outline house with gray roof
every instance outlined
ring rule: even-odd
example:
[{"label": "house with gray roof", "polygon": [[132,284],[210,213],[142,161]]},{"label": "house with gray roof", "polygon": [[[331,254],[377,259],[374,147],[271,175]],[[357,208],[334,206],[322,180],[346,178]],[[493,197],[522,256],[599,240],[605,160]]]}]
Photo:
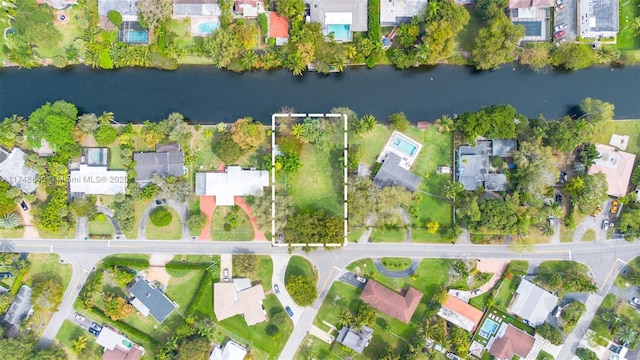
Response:
[{"label": "house with gray roof", "polygon": [[352,41],[352,32],[362,32],[367,31],[368,19],[367,10],[368,0],[309,0],[310,10],[310,14],[309,18],[311,22],[321,22],[323,34],[326,36],[333,32],[335,41]]},{"label": "house with gray roof", "polygon": [[352,326],[348,327],[343,327],[336,338],[337,342],[351,349],[360,355],[368,345],[372,337],[373,333],[373,329],[367,326],[362,326],[362,328],[358,330]]},{"label": "house with gray roof", "polygon": [[69,6],[78,4],[78,0],[38,0],[38,3],[42,4],[46,4],[51,7],[57,10],[62,10]]},{"label": "house with gray roof", "polygon": [[396,154],[391,152],[386,155],[386,157],[377,173],[373,179],[374,183],[381,187],[394,186],[401,186],[412,192],[416,191],[420,185],[422,179],[401,166],[401,158]]},{"label": "house with gray roof", "polygon": [[578,0],[578,37],[597,39],[604,38],[615,38],[619,30],[619,2],[616,0]]},{"label": "house with gray roof", "polygon": [[23,193],[33,193],[36,189],[36,180],[38,175],[36,170],[29,168],[25,166],[25,159],[26,155],[20,148],[13,148],[10,153],[0,147],[0,178],[1,178],[12,186],[19,188]]},{"label": "house with gray roof", "polygon": [[523,319],[528,321],[531,326],[538,326],[545,322],[547,318],[558,302],[558,297],[524,279],[522,279],[516,291],[514,299],[508,309],[509,312]]},{"label": "house with gray roof", "polygon": [[4,317],[4,321],[12,325],[17,326],[26,318],[33,312],[32,307],[31,299],[32,289],[26,285],[22,285]]},{"label": "house with gray roof", "polygon": [[155,320],[161,323],[179,306],[176,303],[172,301],[159,289],[153,284],[146,279],[141,277],[137,277],[132,285],[128,288],[128,293],[131,295],[130,302],[139,312],[145,316],[151,315]]},{"label": "house with gray roof", "polygon": [[136,4],[139,0],[98,0],[98,16],[107,16],[108,12],[112,10],[117,11],[122,15],[124,21],[137,21],[138,8],[137,8]]},{"label": "house with gray roof", "polygon": [[508,139],[497,139],[493,140],[484,140],[478,141],[474,147],[468,145],[459,147],[458,154],[458,181],[463,185],[465,190],[473,191],[480,187],[484,187],[488,191],[505,191],[507,187],[508,181],[505,174],[498,173],[496,169],[492,169],[490,160],[492,156],[504,158],[511,156],[512,152],[517,149],[517,144],[516,140]]},{"label": "house with gray roof", "polygon": [[185,174],[184,161],[184,154],[177,144],[156,145],[156,152],[146,152],[134,153],[134,160],[136,164],[135,168],[136,172],[136,181],[142,185],[146,184],[150,182],[154,174],[157,174],[164,177],[169,176],[182,176]]}]

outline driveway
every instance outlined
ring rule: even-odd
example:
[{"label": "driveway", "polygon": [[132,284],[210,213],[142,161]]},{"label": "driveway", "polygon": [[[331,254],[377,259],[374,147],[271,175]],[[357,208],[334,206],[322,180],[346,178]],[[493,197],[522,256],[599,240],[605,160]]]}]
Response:
[{"label": "driveway", "polygon": [[590,216],[585,217],[581,222],[576,228],[573,238],[573,242],[581,242],[584,235],[587,230],[592,229],[596,232],[596,241],[602,241],[607,239],[608,231],[602,229],[602,224],[605,219],[611,221],[614,219],[610,217],[610,212],[609,212],[611,200],[607,199],[601,206],[602,209],[600,213],[594,217]]},{"label": "driveway", "polygon": [[88,237],[88,217],[84,216],[80,217],[79,216],[76,224],[76,228],[75,237],[77,239],[84,239]]},{"label": "driveway", "polygon": [[24,233],[23,237],[26,239],[39,239],[40,237],[37,231],[33,225],[33,220],[32,216],[30,212],[30,208],[31,204],[27,204],[29,205],[29,210],[24,211],[21,206],[18,206],[22,218],[24,229]]},{"label": "driveway", "polygon": [[586,308],[585,313],[581,316],[576,325],[573,332],[569,334],[564,343],[557,358],[560,359],[572,359],[575,352],[579,346],[580,342],[585,336],[590,324],[593,319],[596,312],[600,306],[604,298],[605,297],[595,294],[589,294],[585,304]]},{"label": "driveway", "polygon": [[224,281],[224,270],[228,268],[229,274],[229,280],[227,281],[231,281],[233,272],[232,265],[232,254],[221,254],[220,267],[220,272],[221,270],[220,277],[221,281]]},{"label": "driveway", "polygon": [[97,205],[96,208],[98,212],[103,214],[109,219],[111,223],[114,228],[115,239],[126,239],[126,237],[122,232],[118,223],[115,219],[115,215],[113,211],[112,210],[108,208],[103,206]]},{"label": "driveway", "polygon": [[411,265],[406,269],[399,271],[393,271],[388,269],[381,263],[381,259],[377,258],[373,260],[374,264],[376,268],[379,272],[385,276],[392,278],[405,278],[412,275],[418,267],[419,262],[414,259],[411,259]]},{"label": "driveway", "polygon": [[367,283],[364,284],[356,280],[356,274],[348,271],[343,272],[338,279],[340,281],[353,286],[360,289],[361,290],[363,290],[366,284]]},{"label": "driveway", "polygon": [[190,240],[191,238],[187,223],[188,217],[188,207],[186,204],[178,202],[172,199],[167,198],[166,203],[161,205],[157,205],[154,199],[150,204],[146,206],[141,216],[138,237],[139,240],[146,240],[146,225],[149,220],[150,212],[154,209],[159,206],[166,206],[173,209],[179,216],[181,221],[182,229],[182,235],[181,240]]}]

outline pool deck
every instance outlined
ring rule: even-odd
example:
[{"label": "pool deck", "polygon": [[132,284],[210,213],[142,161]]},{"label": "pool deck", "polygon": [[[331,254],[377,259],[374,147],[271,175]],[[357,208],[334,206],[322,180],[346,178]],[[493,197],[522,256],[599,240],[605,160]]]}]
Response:
[{"label": "pool deck", "polygon": [[[409,171],[413,164],[413,163],[417,158],[422,148],[422,144],[418,143],[418,142],[407,135],[398,131],[394,131],[391,135],[388,140],[376,161],[380,163],[384,161],[388,153],[393,153],[397,155],[401,158],[400,166],[405,169]],[[393,141],[397,137],[399,137],[417,147],[413,155],[409,155],[397,148],[393,145]]]},{"label": "pool deck", "polygon": [[212,21],[219,22],[219,16],[215,15],[210,15],[206,16],[190,16],[191,23],[190,26],[190,31],[192,36],[206,36],[210,34],[211,33],[204,33],[199,30],[198,27],[200,24],[210,22]]}]

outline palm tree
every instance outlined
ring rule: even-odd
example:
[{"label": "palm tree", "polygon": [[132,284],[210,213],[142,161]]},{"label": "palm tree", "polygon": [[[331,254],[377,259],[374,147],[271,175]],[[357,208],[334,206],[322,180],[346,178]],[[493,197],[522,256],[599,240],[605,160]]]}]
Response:
[{"label": "palm tree", "polygon": [[0,228],[10,230],[17,228],[20,224],[20,219],[16,213],[12,212],[4,215],[0,218]]},{"label": "palm tree", "polygon": [[101,125],[108,125],[113,122],[115,122],[114,119],[114,113],[112,112],[103,111],[103,112],[98,118]]},{"label": "palm tree", "polygon": [[245,53],[243,58],[241,59],[241,63],[244,70],[250,70],[256,67],[259,59],[258,56],[255,51],[250,50]]},{"label": "palm tree", "polygon": [[338,55],[334,60],[334,61],[332,64],[333,67],[336,71],[343,72],[346,66],[347,62],[347,60],[345,56],[343,55]]},{"label": "palm tree", "polygon": [[299,52],[298,53],[297,51],[290,54],[287,60],[287,64],[288,68],[292,71],[293,75],[298,76],[302,75],[303,74],[305,69],[306,69],[306,65],[303,58],[302,57]]},{"label": "palm tree", "polygon": [[357,54],[357,51],[355,45],[351,44],[348,44],[343,47],[344,53],[347,58],[352,60]]},{"label": "palm tree", "polygon": [[640,33],[640,16],[634,18],[632,26],[636,32]]},{"label": "palm tree", "polygon": [[74,354],[78,355],[83,352],[87,345],[87,338],[83,334],[76,339],[72,341],[72,350]]},{"label": "palm tree", "polygon": [[442,115],[442,117],[436,120],[435,125],[436,125],[436,129],[441,133],[446,134],[450,133],[455,127],[454,121],[450,116],[446,115]]},{"label": "palm tree", "polygon": [[635,285],[636,285],[640,284],[640,270],[630,269],[627,276],[627,280],[631,283]]},{"label": "palm tree", "polygon": [[79,53],[77,48],[72,44],[66,48],[65,49],[65,55],[66,59],[70,62],[75,62],[77,61],[79,57]]},{"label": "palm tree", "polygon": [[547,222],[545,222],[543,226],[542,224],[541,231],[544,236],[552,237],[555,233],[555,228],[552,226]]},{"label": "palm tree", "polygon": [[617,330],[616,335],[619,341],[623,343],[630,343],[636,338],[637,334],[637,333],[632,327],[627,324],[622,324]]},{"label": "palm tree", "polygon": [[338,316],[338,326],[347,326],[347,327],[353,324],[354,322],[354,318],[352,313],[348,310],[343,310]]},{"label": "palm tree", "polygon": [[367,114],[360,118],[358,126],[356,130],[356,133],[365,133],[369,132],[373,130],[377,122],[376,118],[372,115],[371,114]]}]

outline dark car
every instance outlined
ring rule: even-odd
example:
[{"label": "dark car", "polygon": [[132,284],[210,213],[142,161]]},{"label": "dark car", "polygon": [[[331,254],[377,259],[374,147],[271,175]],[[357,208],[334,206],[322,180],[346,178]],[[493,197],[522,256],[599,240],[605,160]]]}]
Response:
[{"label": "dark car", "polygon": [[292,316],[293,318],[294,314],[292,310],[289,306],[286,306],[285,309],[287,313],[291,318]]},{"label": "dark car", "polygon": [[155,203],[157,205],[162,205],[166,203],[166,199],[159,199],[161,200],[156,200]]},{"label": "dark car", "polygon": [[279,294],[280,292],[279,287],[276,283],[274,286],[274,290],[275,294]]},{"label": "dark car", "polygon": [[558,32],[557,32],[553,35],[554,39],[558,39],[564,36],[565,36],[566,32],[564,31],[560,31]]},{"label": "dark car", "polygon": [[558,206],[562,206],[562,195],[560,194],[556,194],[555,199],[555,200],[558,205]]},{"label": "dark car", "polygon": [[606,220],[603,220],[601,228],[604,230],[608,230],[610,226],[610,222],[609,221],[605,219]]},{"label": "dark car", "polygon": [[22,201],[20,204],[21,208],[25,211],[27,211],[29,209],[25,201]]},{"label": "dark car", "polygon": [[88,331],[95,336],[98,336],[100,333],[101,332],[93,328],[88,328]]}]

